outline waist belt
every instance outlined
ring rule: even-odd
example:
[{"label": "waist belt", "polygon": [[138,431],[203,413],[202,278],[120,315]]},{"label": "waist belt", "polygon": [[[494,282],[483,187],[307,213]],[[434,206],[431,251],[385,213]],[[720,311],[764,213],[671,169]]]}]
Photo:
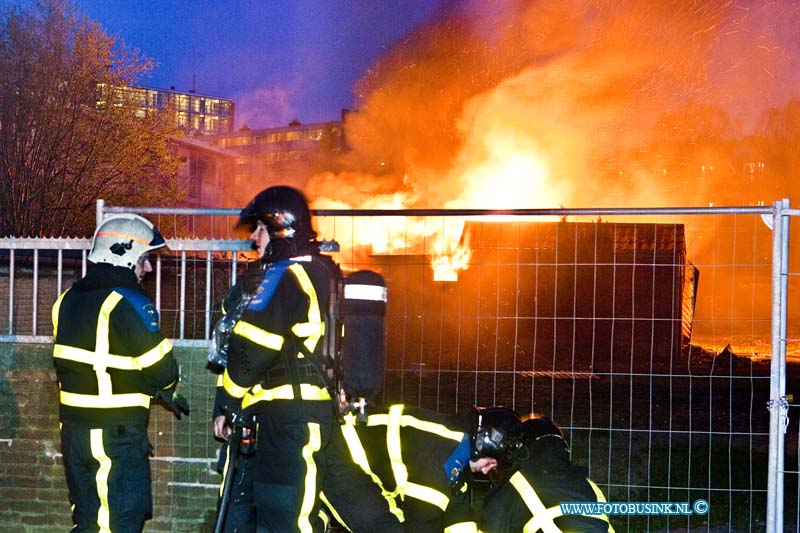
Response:
[{"label": "waist belt", "polygon": [[[269,389],[291,382],[291,374],[289,370],[286,366],[282,365],[273,368],[266,372],[262,384],[262,389]],[[308,363],[300,363],[298,360],[297,372],[298,378],[305,383],[310,383],[319,386],[324,386],[324,382],[315,367]]]},{"label": "waist belt", "polygon": [[[254,404],[262,401],[285,400],[289,400],[296,399],[294,395],[292,384],[287,384],[269,389],[265,389],[260,385],[254,386],[250,392],[243,397],[242,406],[242,410]],[[300,393],[300,399],[311,401],[331,400],[331,396],[325,387],[318,386],[307,383],[302,383],[299,385]]]}]

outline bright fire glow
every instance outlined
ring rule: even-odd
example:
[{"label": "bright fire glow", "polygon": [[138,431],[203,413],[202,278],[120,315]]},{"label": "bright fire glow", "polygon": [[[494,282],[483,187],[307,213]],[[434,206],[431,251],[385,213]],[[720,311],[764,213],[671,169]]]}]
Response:
[{"label": "bright fire glow", "polygon": [[[493,127],[478,139],[479,149],[466,149],[463,154],[483,154],[479,160],[469,161],[467,155],[462,155],[464,169],[457,178],[463,185],[463,190],[455,199],[445,204],[445,208],[475,208],[504,209],[546,207],[554,207],[560,197],[549,182],[550,174],[547,165],[532,141],[519,133],[500,127]],[[468,236],[463,236],[463,220],[460,230],[454,234],[441,236],[443,242],[433,257],[434,279],[438,281],[457,281],[458,271],[468,269],[471,257]],[[484,221],[491,219],[496,221],[513,220],[512,216],[483,217]]]},{"label": "bright fire glow", "polygon": [[[555,207],[565,195],[552,182],[546,161],[533,141],[519,132],[502,127],[493,127],[468,143],[459,157],[459,163],[443,183],[459,185],[453,192],[454,199],[444,204],[445,209],[472,208],[504,209],[546,207]],[[355,226],[351,220],[337,220],[334,227],[327,227],[334,221],[321,221],[320,234],[335,235],[341,245],[371,254],[429,255],[435,281],[457,281],[459,271],[469,268],[471,253],[467,235],[463,234],[465,218],[461,217],[447,217],[436,219],[429,217],[375,216],[366,224]],[[356,206],[324,198],[317,198],[313,207],[320,209],[405,209],[411,200],[402,193],[373,195]],[[496,216],[493,220],[514,220],[513,216]]]},{"label": "bright fire glow", "polygon": [[465,270],[469,267],[469,263],[472,253],[469,247],[469,236],[464,236],[464,238],[455,249],[442,250],[435,254],[432,261],[432,266],[434,273],[433,277],[434,281],[453,282],[458,281],[458,270]]},{"label": "bright fire glow", "polygon": [[[547,166],[533,142],[519,132],[497,128],[493,128],[475,142],[469,144],[479,144],[478,149],[467,147],[462,158],[466,160],[459,180],[464,184],[464,188],[456,198],[446,204],[446,208],[480,206],[484,208],[497,209],[528,208],[540,206],[552,207],[555,195],[551,193],[548,181],[549,173]],[[472,153],[476,153],[484,155],[478,160],[469,161],[467,156]]]}]

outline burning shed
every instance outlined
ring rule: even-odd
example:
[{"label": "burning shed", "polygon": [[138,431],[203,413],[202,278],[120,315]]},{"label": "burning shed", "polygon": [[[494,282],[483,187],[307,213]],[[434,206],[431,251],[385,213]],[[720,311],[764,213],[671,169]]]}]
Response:
[{"label": "burning shed", "polygon": [[535,222],[494,222],[466,221],[461,239],[470,263],[450,281],[436,281],[428,256],[386,256],[377,258],[389,286],[388,368],[398,369],[445,370],[582,371],[594,369],[628,372],[668,364],[671,358],[679,355],[690,330],[697,273],[686,261],[683,224]]}]

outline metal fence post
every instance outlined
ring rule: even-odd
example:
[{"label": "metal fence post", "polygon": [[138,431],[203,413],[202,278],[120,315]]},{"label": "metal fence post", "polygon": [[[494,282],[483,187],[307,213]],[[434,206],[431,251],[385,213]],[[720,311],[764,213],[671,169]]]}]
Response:
[{"label": "metal fence post", "polygon": [[771,343],[770,396],[768,407],[770,414],[767,500],[767,532],[783,532],[784,470],[784,450],[786,425],[788,424],[788,405],[785,392],[787,301],[788,289],[788,269],[789,215],[783,212],[790,208],[789,199],[774,202],[772,223],[773,239]]},{"label": "metal fence post", "polygon": [[15,274],[15,251],[13,248],[9,250],[9,286],[8,309],[8,335],[14,335],[14,296]]},{"label": "metal fence post", "polygon": [[99,225],[102,221],[104,217],[104,199],[96,199],[96,225],[100,226]]}]

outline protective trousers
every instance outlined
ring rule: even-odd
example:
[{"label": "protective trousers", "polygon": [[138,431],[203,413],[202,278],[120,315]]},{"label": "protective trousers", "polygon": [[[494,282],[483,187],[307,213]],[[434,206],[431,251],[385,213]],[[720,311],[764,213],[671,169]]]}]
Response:
[{"label": "protective trousers", "polygon": [[[253,495],[253,459],[239,453],[235,470],[231,471],[228,442],[221,448],[220,455],[221,464],[219,470],[223,475],[223,486],[228,475],[233,475],[234,477],[228,502],[222,529],[223,533],[256,533],[256,512]],[[222,512],[218,507],[217,513]],[[238,438],[233,435],[229,438]]]},{"label": "protective trousers", "polygon": [[98,428],[87,428],[64,423],[61,430],[61,444],[69,496],[73,506],[72,518],[74,525],[71,533],[108,532],[118,533],[141,532],[144,521],[152,515],[152,502],[148,436],[145,426],[137,424],[119,424]]},{"label": "protective trousers", "polygon": [[335,418],[329,401],[313,401],[275,400],[266,403],[256,415],[257,441],[255,454],[249,461],[253,467],[253,494],[256,511],[258,533],[322,532],[325,527],[319,516],[319,489],[327,469],[326,453]]},{"label": "protective trousers", "polygon": [[[381,532],[386,533],[401,533],[404,527],[389,510],[387,503],[372,480],[353,463],[338,429],[331,434],[329,443],[321,451],[322,455],[311,454],[318,472],[320,463],[324,461],[325,469],[323,488],[326,497],[330,494],[330,499],[337,503],[335,510],[338,519],[346,524],[353,533]],[[259,489],[254,490],[255,460],[259,456],[266,461],[269,457],[261,448],[254,456],[246,458],[239,455],[233,481],[233,488],[226,512],[223,531],[227,533],[254,533],[256,529],[256,504],[261,518],[261,528],[257,531],[278,531],[276,521],[278,515],[286,515],[288,521],[297,521],[295,517],[300,518],[300,513],[292,510],[297,508],[298,502],[291,503],[274,495],[286,489],[275,489],[286,484],[285,480],[278,484],[258,482],[261,491],[269,491],[270,497],[255,497]],[[291,530],[312,531],[321,526],[309,513],[308,524],[287,525]],[[260,468],[274,470],[284,468],[286,460],[291,462],[293,458],[285,458],[282,463],[274,462]],[[273,515],[266,510],[277,507],[285,509]],[[230,475],[229,466],[226,461],[224,476]],[[295,468],[299,468],[299,462],[294,461]],[[261,442],[265,442],[266,438],[262,436]],[[258,427],[263,432],[264,425]]]}]

